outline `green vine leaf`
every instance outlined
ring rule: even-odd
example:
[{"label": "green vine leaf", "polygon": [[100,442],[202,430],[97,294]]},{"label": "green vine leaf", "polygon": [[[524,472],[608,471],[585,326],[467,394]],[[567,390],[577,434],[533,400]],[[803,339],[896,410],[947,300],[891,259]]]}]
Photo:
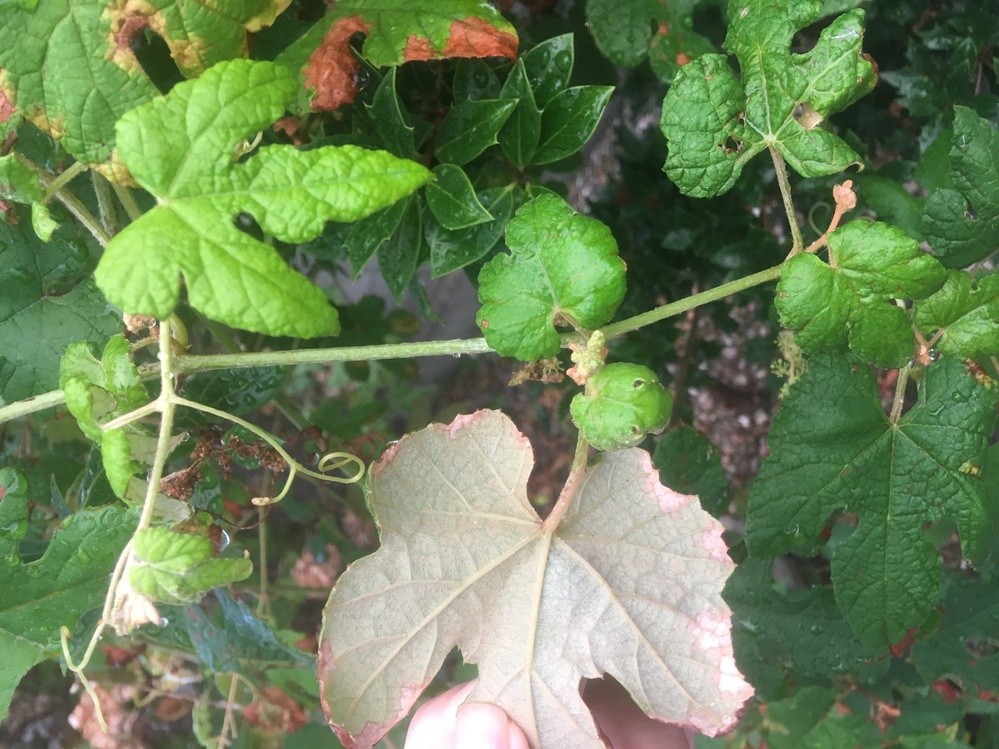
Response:
[{"label": "green vine leaf", "polygon": [[914,645],[912,656],[918,670],[928,684],[941,678],[954,679],[960,685],[963,698],[969,702],[972,711],[989,710],[994,703],[995,686],[999,681],[999,655],[985,643],[991,643],[995,635],[995,623],[999,617],[999,580],[995,578],[987,582],[979,580],[955,580],[948,589],[943,603],[949,616],[942,627]]},{"label": "green vine leaf", "polygon": [[939,337],[934,347],[940,353],[948,355],[974,358],[999,354],[999,275],[991,275],[975,280],[966,271],[948,271],[946,282],[939,291],[914,305],[913,320],[927,338],[938,333]]},{"label": "green vine leaf", "polygon": [[500,95],[502,99],[516,101],[516,106],[498,134],[499,145],[505,157],[521,170],[530,164],[537,150],[541,131],[542,113],[536,100],[522,59],[513,68],[505,81]]},{"label": "green vine leaf", "polygon": [[918,402],[893,426],[885,416],[873,371],[846,358],[823,355],[809,359],[808,369],[784,399],[769,434],[770,457],[765,460],[748,502],[746,540],[751,555],[777,556],[806,543],[820,533],[834,511],[841,509],[858,515],[857,530],[836,546],[832,559],[832,575],[838,602],[851,626],[866,644],[876,648],[900,641],[910,628],[921,624],[937,604],[941,564],[937,551],[922,533],[926,524],[950,517],[957,525],[965,555],[974,559],[990,546],[992,533],[983,480],[978,475],[995,425],[999,388],[989,379],[984,386],[958,359],[944,358],[928,368],[920,382]]},{"label": "green vine leaf", "polygon": [[789,54],[794,33],[818,19],[821,4],[820,0],[730,0],[728,8],[730,23],[724,47],[738,59],[742,78],[738,79],[724,55],[706,53],[681,68],[664,101],[661,127],[670,147],[664,169],[684,194],[696,197],[716,197],[732,187],[748,160],[769,147],[774,149],[801,175],[807,177],[834,174],[860,162],[860,157],[841,139],[818,125],[870,91],[877,80],[872,65],[861,53],[864,12],[856,9],[841,16],[824,29],[814,48],[806,54]]},{"label": "green vine leaf", "polygon": [[460,167],[452,164],[440,164],[433,169],[435,180],[425,186],[425,195],[428,207],[436,219],[446,230],[458,230],[493,221],[494,217],[480,202],[468,177]]},{"label": "green vine leaf", "polygon": [[121,327],[121,316],[109,306],[94,283],[87,276],[91,263],[88,248],[72,227],[57,230],[50,243],[44,244],[24,221],[14,226],[0,221],[0,303],[0,397],[8,403],[59,388],[59,362],[67,347],[73,342],[86,341],[102,347]]},{"label": "green vine leaf", "polygon": [[541,42],[522,55],[522,60],[527,79],[533,93],[536,104],[543,108],[557,94],[567,88],[574,64],[574,42],[572,34],[564,34]]},{"label": "green vine leaf", "polygon": [[359,33],[366,35],[360,54],[375,67],[396,66],[409,61],[449,58],[502,57],[516,60],[518,40],[514,27],[493,7],[478,0],[381,0],[376,5],[367,0],[340,0],[304,35],[277,58],[278,63],[301,73],[308,96],[299,109],[332,110],[354,100],[358,92],[356,77],[360,71],[360,63],[350,47],[351,36]]},{"label": "green vine leaf", "polygon": [[302,242],[321,234],[326,220],[355,221],[397,201],[424,183],[431,174],[420,165],[384,153],[349,146],[300,151],[290,146],[274,145],[263,148],[244,161],[233,163],[235,145],[279,119],[295,92],[290,72],[270,63],[238,60],[217,65],[196,80],[177,85],[169,95],[130,112],[117,125],[120,156],[140,184],[158,198],[158,205],[112,239],[96,271],[97,283],[112,302],[128,312],[166,318],[177,303],[183,273],[189,303],[210,318],[238,328],[269,334],[306,338],[337,333],[338,320],[324,293],[287,265],[273,249],[238,229],[233,222],[239,213],[251,214],[265,232],[287,242]]},{"label": "green vine leaf", "polygon": [[856,674],[863,683],[882,675],[889,667],[889,661],[878,661],[879,649],[865,645],[857,637],[839,610],[831,586],[788,589],[775,583],[772,559],[743,559],[730,577],[722,596],[733,609],[733,639],[738,666],[757,690],[758,698],[768,700],[786,695],[794,678],[825,679]]},{"label": "green vine leaf", "polygon": [[435,154],[440,161],[461,166],[473,160],[489,147],[498,143],[497,135],[518,105],[517,100],[497,99],[469,99],[450,108],[439,129],[435,141]]},{"label": "green vine leaf", "polygon": [[48,0],[37,4],[4,3],[0,8],[0,90],[31,122],[60,141],[71,155],[90,166],[106,165],[105,172],[120,179],[127,176],[120,164],[112,161],[116,121],[129,110],[158,96],[158,91],[141,66],[130,44],[148,28],[166,43],[181,72],[192,77],[219,61],[247,55],[249,34],[271,24],[284,5],[276,0],[248,0],[223,10],[196,0],[151,0],[142,3],[100,2],[93,0]]},{"label": "green vine leaf", "polygon": [[540,126],[538,147],[531,160],[533,164],[542,165],[558,161],[578,152],[591,137],[600,120],[614,89],[610,86],[580,86],[566,89],[556,94],[543,108]]},{"label": "green vine leaf", "polygon": [[[216,609],[209,616],[201,606],[192,606],[181,612],[179,618],[205,668],[214,673],[238,672],[250,677],[259,676],[274,668],[304,666],[314,672],[315,656],[282,642],[270,625],[260,619],[243,603],[235,599],[224,589],[215,590]],[[166,615],[165,606],[161,611]]]},{"label": "green vine leaf", "polygon": [[125,414],[147,404],[150,398],[138,375],[138,371],[130,357],[130,347],[124,336],[118,335],[111,338],[104,348],[101,359],[95,358],[91,346],[86,342],[78,342],[71,345],[61,360],[59,386],[65,391],[67,406],[86,436],[97,443],[101,442],[103,431],[99,423]]},{"label": "green vine leaf", "polygon": [[715,46],[709,39],[693,30],[693,12],[699,0],[632,0],[622,3],[611,0],[588,0],[586,7],[587,21],[599,49],[609,59],[617,65],[635,68],[647,59],[654,73],[664,82],[670,82],[681,68],[691,60],[704,54],[715,52]]},{"label": "green vine leaf", "polygon": [[425,229],[425,236],[431,252],[431,272],[435,278],[467,266],[486,256],[499,242],[513,212],[514,200],[513,190],[509,187],[492,187],[477,192],[476,197],[480,204],[494,216],[493,220],[463,229],[455,230],[444,229],[431,215]]},{"label": "green vine leaf", "polygon": [[252,562],[246,558],[225,558],[216,556],[212,541],[203,535],[175,532],[166,528],[155,527],[136,532],[133,543],[134,563],[131,568],[130,583],[135,590],[153,601],[174,604],[197,603],[210,589],[248,578],[252,571]]},{"label": "green vine leaf", "polygon": [[38,174],[32,169],[19,160],[15,154],[9,154],[0,158],[0,198],[26,204],[34,203],[43,199],[44,193],[39,183]]},{"label": "green vine leaf", "polygon": [[58,529],[40,559],[23,563],[18,553],[18,545],[28,529],[29,505],[28,485],[23,474],[8,468],[0,468],[0,541],[0,587],[4,592],[0,600],[0,650],[3,654],[3,663],[0,667],[0,720],[6,714],[13,691],[22,676],[36,663],[59,654],[59,633],[62,626],[75,627],[83,615],[101,605],[107,591],[107,582],[118,556],[130,537],[138,516],[115,505],[79,510]]},{"label": "green vine leaf", "polygon": [[501,412],[481,411],[404,437],[371,470],[368,501],[380,529],[381,549],[351,566],[339,580],[325,611],[318,670],[327,717],[346,746],[372,747],[411,707],[456,645],[467,662],[478,663],[479,678],[467,702],[491,702],[506,710],[526,733],[531,746],[605,747],[580,696],[581,679],[610,674],[627,688],[644,712],[662,721],[685,724],[712,736],[734,725],[737,711],[752,692],[735,668],[729,640],[730,620],[719,592],[732,567],[717,522],[701,510],[695,497],[676,494],[660,485],[647,453],[636,449],[607,453],[582,479],[573,502],[556,530],[544,527],[525,491],[534,460],[529,443]]},{"label": "green vine leaf", "polygon": [[960,268],[983,259],[993,253],[999,245],[999,132],[986,120],[967,107],[955,106],[954,131],[950,147],[951,181],[953,188],[939,189],[929,195],[923,213],[923,230],[927,240],[946,268]]},{"label": "green vine leaf", "polygon": [[594,329],[610,320],[623,298],[625,290],[625,268],[617,253],[617,245],[609,229],[599,221],[578,215],[561,198],[548,194],[537,197],[521,207],[507,226],[506,243],[512,254],[499,254],[485,265],[479,275],[479,299],[481,306],[476,319],[489,345],[502,355],[529,361],[553,356],[560,350],[560,339],[555,325],[563,318],[583,328]]},{"label": "green vine leaf", "polygon": [[585,392],[574,395],[570,405],[573,421],[585,439],[597,450],[612,450],[633,447],[639,444],[648,433],[658,433],[664,429],[672,410],[672,396],[661,384],[653,371],[641,365],[626,363],[615,363],[606,366],[587,380]]},{"label": "green vine leaf", "polygon": [[802,253],[790,258],[784,266],[775,302],[783,325],[795,331],[795,341],[806,353],[848,346],[856,355],[877,366],[888,368],[902,366],[912,357],[914,334],[906,311],[894,303],[894,299],[921,299],[939,288],[946,278],[946,272],[934,258],[920,251],[918,243],[899,229],[884,223],[855,221],[840,227],[828,237],[830,260],[828,264],[812,254]]}]

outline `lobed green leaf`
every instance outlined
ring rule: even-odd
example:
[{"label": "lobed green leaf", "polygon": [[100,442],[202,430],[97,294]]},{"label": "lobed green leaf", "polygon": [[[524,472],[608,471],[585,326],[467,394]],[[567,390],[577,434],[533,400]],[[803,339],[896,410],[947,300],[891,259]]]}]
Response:
[{"label": "lobed green leaf", "polygon": [[351,37],[359,32],[365,35],[360,54],[374,66],[397,66],[408,61],[449,58],[504,57],[516,59],[518,40],[514,27],[492,6],[478,0],[380,0],[377,4],[366,0],[340,0],[308,31],[277,58],[278,63],[300,73],[308,93],[307,101],[302,101],[298,109],[331,110],[355,100],[358,90],[355,78],[361,66],[350,45]]},{"label": "lobed green leaf", "polygon": [[807,371],[785,397],[769,435],[770,457],[765,460],[748,501],[746,543],[751,555],[777,556],[812,540],[824,527],[832,513],[841,509],[858,515],[858,528],[835,548],[831,566],[837,601],[854,630],[872,648],[900,641],[909,629],[921,624],[937,604],[940,573],[939,555],[923,534],[924,525],[947,517],[956,522],[965,554],[975,560],[991,543],[992,531],[982,480],[978,477],[989,439],[995,427],[999,389],[990,380],[984,385],[958,360],[945,357],[928,368],[920,382],[918,402],[895,424],[890,424],[882,407],[875,377],[869,368],[843,357],[823,355],[809,359]]},{"label": "lobed green leaf", "polygon": [[0,333],[0,398],[8,402],[36,395],[59,388],[59,360],[72,342],[86,341],[102,347],[121,327],[121,317],[107,302],[87,274],[90,261],[87,245],[72,226],[59,229],[47,245],[24,222],[11,226],[0,221]]},{"label": "lobed green leaf", "polygon": [[714,51],[714,46],[709,39],[693,30],[693,12],[698,0],[633,0],[623,3],[612,0],[588,0],[586,7],[587,20],[600,51],[615,64],[635,68],[647,58],[654,73],[664,82],[672,81],[677,72],[692,59]]},{"label": "lobed green leaf", "polygon": [[251,214],[265,232],[287,242],[303,242],[320,234],[327,220],[355,221],[397,201],[424,183],[431,176],[422,166],[384,153],[350,146],[323,148],[305,152],[281,144],[263,148],[243,162],[233,163],[236,144],[280,118],[295,92],[290,72],[274,64],[236,60],[213,67],[197,80],[177,85],[169,95],[130,112],[118,124],[119,152],[138,182],[158,198],[158,205],[113,238],[96,270],[97,283],[113,302],[128,312],[165,318],[179,301],[181,275],[185,276],[188,303],[209,317],[232,326],[274,335],[312,337],[337,333],[338,320],[324,293],[283,261],[273,249],[238,229],[233,220],[241,213]]},{"label": "lobed green leaf", "polygon": [[0,7],[0,88],[12,104],[37,126],[60,141],[71,155],[89,165],[101,165],[108,174],[123,180],[128,175],[114,156],[115,122],[130,109],[156,98],[159,92],[138,61],[131,45],[144,30],[149,29],[165,42],[182,73],[193,77],[217,62],[248,54],[249,33],[271,24],[283,5],[275,0],[246,0],[221,8],[195,0],[151,0],[141,3],[110,3],[93,0],[48,0],[39,4],[3,3]]},{"label": "lobed green leaf", "polygon": [[176,532],[163,527],[153,527],[137,532],[133,540],[134,563],[131,568],[130,583],[135,590],[154,601],[172,604],[184,604],[197,602],[211,589],[244,579],[252,573],[252,564],[248,558],[217,558],[210,539],[202,535]]},{"label": "lobed green leaf", "polygon": [[617,245],[608,228],[598,221],[578,215],[561,198],[548,194],[538,197],[521,207],[507,226],[506,242],[512,253],[498,255],[485,265],[479,275],[479,301],[481,305],[476,320],[490,346],[503,355],[529,361],[555,355],[561,346],[556,324],[558,317],[569,319],[582,328],[594,329],[610,320],[623,298],[625,287],[625,268],[617,253]]},{"label": "lobed green leaf", "polygon": [[947,268],[960,268],[988,257],[999,247],[999,132],[986,120],[967,107],[955,106],[954,130],[950,148],[951,187],[938,189],[930,194],[923,212],[923,232],[933,251]]},{"label": "lobed green leaf", "polygon": [[855,10],[842,15],[823,30],[814,48],[806,54],[789,53],[794,34],[817,19],[820,8],[819,0],[730,0],[728,10],[730,23],[724,47],[740,61],[741,81],[736,77],[724,55],[704,54],[681,68],[664,101],[661,127],[670,147],[664,169],[683,193],[697,197],[717,196],[730,189],[751,157],[771,147],[804,177],[834,174],[861,160],[843,140],[818,126],[822,121],[872,90],[876,77],[871,64],[861,53],[864,11]]},{"label": "lobed green leaf", "polygon": [[927,339],[938,335],[935,349],[942,354],[974,358],[999,354],[999,275],[989,275],[975,280],[966,271],[948,271],[946,282],[938,292],[914,304],[913,320]]},{"label": "lobed green leaf", "polygon": [[905,310],[894,303],[895,299],[922,299],[944,284],[945,272],[935,259],[919,250],[918,243],[899,229],[884,223],[855,221],[840,227],[828,237],[830,260],[828,264],[814,255],[803,253],[790,258],[785,264],[778,287],[776,301],[782,324],[795,331],[795,342],[807,352],[848,347],[857,355],[879,367],[897,367],[906,363],[913,354],[914,337],[911,324]]}]

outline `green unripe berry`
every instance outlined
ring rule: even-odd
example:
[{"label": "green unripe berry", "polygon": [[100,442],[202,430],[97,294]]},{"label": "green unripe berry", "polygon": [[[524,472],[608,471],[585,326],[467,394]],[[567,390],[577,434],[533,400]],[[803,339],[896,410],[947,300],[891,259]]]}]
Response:
[{"label": "green unripe berry", "polygon": [[670,394],[659,382],[653,371],[641,365],[626,363],[614,363],[606,366],[588,380],[585,392],[576,395],[571,402],[570,409],[573,420],[586,440],[599,450],[621,449],[636,446],[649,432],[658,433],[664,429],[671,413],[672,399]]}]

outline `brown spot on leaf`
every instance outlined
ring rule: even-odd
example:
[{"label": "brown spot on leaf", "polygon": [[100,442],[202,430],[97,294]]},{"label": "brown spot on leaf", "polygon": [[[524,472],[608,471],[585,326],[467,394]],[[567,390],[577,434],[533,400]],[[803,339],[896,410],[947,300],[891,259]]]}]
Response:
[{"label": "brown spot on leaf", "polygon": [[315,91],[310,107],[314,110],[328,111],[337,109],[344,104],[352,102],[358,93],[358,88],[355,77],[359,70],[359,63],[350,50],[349,41],[354,33],[366,33],[371,26],[358,15],[337,20],[323,38],[322,42],[311,54],[303,72],[306,85]]},{"label": "brown spot on leaf", "polygon": [[510,59],[517,59],[518,38],[515,34],[498,30],[481,18],[469,17],[461,21],[455,21],[451,23],[450,35],[444,49],[443,57],[506,57]]},{"label": "brown spot on leaf", "polygon": [[270,686],[259,689],[257,699],[248,706],[244,712],[244,716],[249,723],[269,731],[277,731],[284,735],[294,733],[305,725],[308,721],[307,717],[294,699],[277,687]]},{"label": "brown spot on leaf", "polygon": [[105,52],[105,58],[124,70],[141,72],[141,67],[131,48],[133,41],[147,28],[159,35],[169,46],[171,55],[181,71],[188,75],[201,72],[205,66],[205,41],[199,38],[182,39],[171,35],[167,19],[159,9],[146,0],[113,0],[106,8],[103,15],[109,22],[108,48]]},{"label": "brown spot on leaf", "polygon": [[689,63],[691,59],[688,55],[681,51],[676,56],[676,62],[679,66],[683,66]]},{"label": "brown spot on leaf", "polygon": [[109,23],[109,29],[107,37],[108,47],[104,54],[105,58],[125,70],[140,70],[141,67],[132,50],[131,43],[148,27],[161,34],[165,25],[162,17],[157,18],[158,12],[156,8],[144,0],[113,0],[105,9],[103,15]]},{"label": "brown spot on leaf", "polygon": [[298,117],[290,116],[278,120],[273,126],[274,132],[282,132],[292,141],[294,145],[301,145],[305,142],[298,136],[298,132],[301,126],[301,121]]},{"label": "brown spot on leaf", "polygon": [[463,20],[456,20],[452,22],[448,39],[442,51],[435,49],[429,38],[410,35],[402,57],[406,61],[420,61],[432,59],[460,57],[506,57],[515,60],[518,43],[517,37],[513,34],[499,30],[481,18],[469,17]]},{"label": "brown spot on leaf", "polygon": [[428,37],[419,37],[415,35],[410,35],[403,53],[403,59],[406,61],[422,61],[444,56],[435,51]]}]

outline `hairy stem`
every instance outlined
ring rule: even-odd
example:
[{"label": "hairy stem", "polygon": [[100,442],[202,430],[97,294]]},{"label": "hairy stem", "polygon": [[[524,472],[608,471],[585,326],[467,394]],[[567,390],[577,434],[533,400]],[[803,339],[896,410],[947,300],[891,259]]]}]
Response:
[{"label": "hairy stem", "polygon": [[899,370],[889,422],[893,425],[897,424],[901,416],[905,398],[905,394],[911,368],[909,364]]},{"label": "hairy stem", "polygon": [[45,185],[46,189],[46,193],[41,202],[46,203],[59,191],[63,189],[70,182],[89,168],[81,162],[74,162],[71,166],[61,173],[53,178]]},{"label": "hairy stem", "polygon": [[573,460],[568,477],[553,508],[542,524],[542,528],[547,532],[552,532],[556,529],[575,498],[587,466],[589,450],[589,444],[580,432],[578,438]]},{"label": "hairy stem", "polygon": [[112,238],[104,229],[100,222],[95,218],[78,198],[67,190],[63,189],[54,193],[54,198],[62,204],[91,234],[105,248]]},{"label": "hairy stem", "polygon": [[120,230],[119,218],[113,198],[111,186],[107,179],[95,171],[91,171],[91,179],[98,203],[101,224],[109,236],[114,237]]},{"label": "hairy stem", "polygon": [[147,491],[136,532],[147,528],[151,522],[161,480],[170,449],[170,444],[175,405],[173,358],[171,331],[168,319],[160,322],[159,358],[160,362],[160,394],[157,400],[159,411],[161,415],[155,455],[148,477]]},{"label": "hairy stem", "polygon": [[143,212],[136,201],[131,191],[128,187],[113,183],[112,187],[118,199],[131,221],[135,221],[142,216]]},{"label": "hairy stem", "polygon": [[[173,361],[173,374],[190,374],[201,371],[259,366],[284,366],[342,361],[363,361],[467,354],[472,355],[494,353],[483,338],[440,341],[271,352],[225,354],[221,355],[181,355]],[[608,340],[714,301],[779,278],[782,266],[778,265],[604,327],[600,330]],[[42,410],[63,404],[66,397],[60,389],[0,407],[0,424]],[[140,367],[140,378],[151,379],[158,376],[162,366],[157,364]],[[575,332],[562,335],[562,343],[565,347],[579,338]]]},{"label": "hairy stem", "polygon": [[0,424],[29,415],[33,413],[58,406],[65,402],[65,393],[60,389],[22,400],[0,407]]},{"label": "hairy stem", "polygon": [[774,147],[770,145],[769,149],[774,165],[778,183],[781,193],[792,237],[792,248],[788,256],[795,255],[803,250],[803,240],[801,230],[798,222],[796,210],[793,203],[786,164],[782,156]]},{"label": "hairy stem", "polygon": [[686,312],[700,306],[779,278],[783,266],[779,265],[705,291],[604,327],[600,330],[608,340],[645,326]]},{"label": "hairy stem", "polygon": [[482,338],[470,339],[318,349],[308,349],[289,351],[245,353],[224,355],[195,355],[179,357],[174,370],[179,374],[187,374],[199,371],[259,366],[285,366],[299,364],[326,363],[340,361],[363,361],[431,356],[494,353]]}]

